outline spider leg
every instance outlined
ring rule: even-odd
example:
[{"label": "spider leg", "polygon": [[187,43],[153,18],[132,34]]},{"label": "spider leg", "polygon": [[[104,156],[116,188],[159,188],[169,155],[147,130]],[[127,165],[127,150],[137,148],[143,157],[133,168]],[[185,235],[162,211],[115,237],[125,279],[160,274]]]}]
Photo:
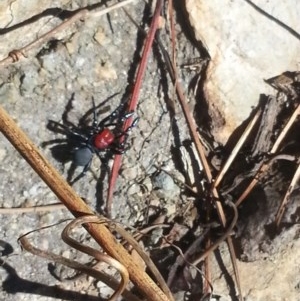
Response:
[{"label": "spider leg", "polygon": [[131,130],[136,126],[139,120],[138,116],[137,118],[135,118],[130,126],[124,131],[121,131],[118,135],[117,134],[115,138],[117,139],[123,137],[124,137],[124,142],[128,137],[128,135]]},{"label": "spider leg", "polygon": [[[109,120],[103,120],[102,119],[100,127],[98,124],[98,130],[100,130],[104,127],[108,127],[113,126],[117,127],[121,125],[120,124],[116,122],[107,123],[105,122]],[[124,122],[127,119],[131,117],[134,113],[135,112],[127,112],[120,120],[120,122]],[[138,120],[138,118],[136,118],[133,122],[131,126],[127,128],[125,132],[129,131],[134,127],[135,127]],[[122,136],[121,134],[119,137]]]},{"label": "spider leg", "polygon": [[68,143],[68,139],[55,139],[47,141],[41,143],[41,147],[43,147],[43,148],[47,146],[55,144]]},{"label": "spider leg", "polygon": [[49,120],[47,126],[47,128],[51,131],[55,133],[64,134],[65,136],[66,132],[67,126],[64,125],[58,122],[51,120]]},{"label": "spider leg", "polygon": [[97,127],[97,122],[96,111],[96,107],[93,95],[92,97],[92,101],[93,109],[92,107],[93,116],[93,120],[92,127],[95,128]]},{"label": "spider leg", "polygon": [[68,120],[68,116],[71,111],[73,108],[73,104],[75,93],[72,93],[71,97],[68,102],[66,106],[65,105],[65,110],[62,116],[63,123],[70,127],[72,126],[73,127],[75,126],[72,122]]},{"label": "spider leg", "polygon": [[[139,119],[140,118],[135,118],[131,125],[124,131],[122,131],[117,135],[115,137],[115,141],[111,146],[110,148],[114,154],[122,154],[126,152],[130,147],[131,146],[127,143],[128,135],[129,137],[129,132],[136,126]],[[123,136],[123,141],[116,141],[121,138],[122,138]]]},{"label": "spider leg", "polygon": [[120,115],[126,104],[125,102],[123,103],[121,103],[113,112],[103,119],[98,123],[98,128],[102,128],[102,127],[106,126],[106,123],[114,119]]},{"label": "spider leg", "polygon": [[129,112],[128,112],[121,117],[120,121],[123,122],[132,116],[134,113],[133,111]]},{"label": "spider leg", "polygon": [[[79,120],[78,126],[79,124],[81,127],[85,127],[88,123],[89,118],[92,113],[93,115],[94,106],[93,104],[92,108],[87,111]],[[110,96],[103,101],[99,104],[96,106],[95,104],[95,110],[97,116],[97,111],[99,108],[104,106],[110,100],[114,97],[120,93],[114,93],[114,94]],[[92,98],[93,103],[94,102],[94,98]]]},{"label": "spider leg", "polygon": [[131,124],[125,131],[126,133],[132,130],[132,128],[136,127],[137,124],[139,120],[139,117],[136,117]]},{"label": "spider leg", "polygon": [[86,142],[90,139],[89,138],[79,132],[76,131],[72,129],[73,130],[68,130],[67,134],[73,137],[73,138],[77,138],[81,140],[79,141]]},{"label": "spider leg", "polygon": [[48,124],[48,128],[52,131],[62,134],[69,135],[78,138],[82,141],[86,141],[89,139],[83,135],[80,131],[79,129],[75,128],[71,129],[69,128],[65,125],[55,121],[51,120],[50,120]]},{"label": "spider leg", "polygon": [[121,155],[125,153],[130,147],[129,144],[123,143],[118,144],[120,145],[116,145],[111,148],[112,152],[117,155]]},{"label": "spider leg", "polygon": [[67,181],[71,186],[72,184],[72,179],[74,175],[75,171],[77,167],[73,162],[72,163],[69,169],[68,170],[67,177]]},{"label": "spider leg", "polygon": [[105,157],[104,157],[100,155],[100,151],[96,150],[95,151],[95,152],[100,161],[101,161],[102,165],[101,168],[103,165],[105,169],[108,174],[109,174],[110,170],[108,164],[108,160],[111,159],[108,153],[106,153]]},{"label": "spider leg", "polygon": [[[113,122],[115,123],[109,123],[105,124],[105,128],[111,127],[112,126],[116,127],[120,125],[120,124]],[[103,128],[104,127],[100,127],[99,129],[98,127],[98,131],[102,130]]]},{"label": "spider leg", "polygon": [[126,143],[128,136],[128,134],[126,133],[124,133],[119,136],[120,137],[124,137],[124,141],[120,142],[117,141],[111,144],[110,149],[113,154],[124,154],[130,147],[129,143]]},{"label": "spider leg", "polygon": [[84,166],[84,167],[82,171],[76,178],[71,181],[70,182],[71,186],[72,185],[80,179],[85,176],[85,175],[89,169],[91,165],[92,159]]}]

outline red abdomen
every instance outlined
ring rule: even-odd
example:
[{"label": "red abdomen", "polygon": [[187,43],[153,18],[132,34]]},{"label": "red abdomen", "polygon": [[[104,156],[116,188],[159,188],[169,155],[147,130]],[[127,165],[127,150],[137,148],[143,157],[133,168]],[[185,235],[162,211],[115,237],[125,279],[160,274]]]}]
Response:
[{"label": "red abdomen", "polygon": [[103,131],[102,131],[95,136],[94,141],[94,145],[97,149],[101,149],[100,150],[108,148],[113,142],[115,138],[114,134],[108,129],[103,129]]}]

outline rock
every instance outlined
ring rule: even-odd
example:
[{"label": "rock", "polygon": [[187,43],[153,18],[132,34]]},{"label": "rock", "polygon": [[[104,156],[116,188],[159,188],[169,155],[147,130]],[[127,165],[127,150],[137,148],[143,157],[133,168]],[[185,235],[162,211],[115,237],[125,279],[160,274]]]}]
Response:
[{"label": "rock", "polygon": [[[222,6],[218,0],[202,1],[186,0],[186,6],[191,24],[194,29],[196,38],[205,44],[211,57],[207,72],[207,79],[204,86],[204,92],[209,108],[209,113],[212,119],[213,134],[218,142],[225,143],[235,128],[248,117],[252,107],[257,105],[260,93],[270,94],[272,90],[263,80],[288,71],[293,71],[299,68],[298,52],[299,48],[299,40],[280,25],[256,10],[245,1],[234,1],[228,0],[222,1]],[[291,0],[286,2],[253,1],[269,14],[299,32],[299,10],[290,8],[297,8],[297,2]]]}]

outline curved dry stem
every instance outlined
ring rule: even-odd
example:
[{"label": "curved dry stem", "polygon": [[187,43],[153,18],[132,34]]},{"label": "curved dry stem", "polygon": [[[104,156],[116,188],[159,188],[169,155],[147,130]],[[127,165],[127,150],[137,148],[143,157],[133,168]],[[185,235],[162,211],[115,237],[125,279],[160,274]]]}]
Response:
[{"label": "curved dry stem", "polygon": [[[77,224],[94,223],[101,223],[107,225],[110,230],[118,232],[136,251],[139,254],[146,264],[151,272],[156,278],[161,288],[170,300],[174,300],[172,294],[160,273],[157,269],[155,265],[148,255],[142,249],[137,241],[123,228],[119,224],[104,217],[100,217],[95,215],[91,215],[83,217],[74,220],[74,225],[77,220]],[[65,241],[68,243],[70,242]]]},{"label": "curved dry stem", "polygon": [[[116,290],[119,286],[118,282],[110,277],[111,276],[104,273],[94,268],[92,268],[60,255],[58,255],[49,251],[43,250],[36,247],[31,244],[25,234],[18,239],[23,249],[24,249],[32,254],[46,259],[69,267],[94,278],[104,283],[110,287]],[[125,298],[131,301],[142,301],[139,299],[127,290],[123,292]]]},{"label": "curved dry stem", "polygon": [[228,200],[227,199],[227,203],[233,210],[234,215],[232,221],[222,236],[217,239],[207,250],[192,262],[193,265],[196,265],[205,259],[210,254],[216,249],[218,248],[220,244],[228,238],[231,234],[234,227],[235,226],[238,219],[238,213],[236,205],[232,202]]},{"label": "curved dry stem", "polygon": [[194,251],[194,246],[198,244],[199,240],[203,241],[203,237],[202,234],[200,238],[196,239],[187,251],[184,254],[182,251],[179,247],[168,241],[165,237],[163,238],[167,243],[178,251],[180,256],[180,262],[175,262],[175,263],[171,269],[169,275],[168,279],[168,283],[171,287],[171,285],[175,278],[177,268],[183,264],[184,263],[192,267],[204,277],[208,284],[211,290],[212,293],[213,291],[213,286],[209,278],[207,278],[205,274],[194,264],[190,262],[187,258],[190,255],[191,251]]},{"label": "curved dry stem", "polygon": [[85,216],[77,218],[68,224],[64,229],[61,236],[64,242],[74,248],[95,258],[100,261],[104,261],[104,262],[118,270],[122,278],[121,282],[118,288],[114,293],[109,299],[111,301],[115,301],[122,294],[126,287],[129,281],[129,274],[127,270],[124,265],[123,265],[118,261],[110,256],[99,251],[99,250],[95,249],[83,244],[72,238],[71,239],[70,233],[74,228],[90,222],[96,222],[98,223],[102,221],[96,216],[90,215],[92,216]]},{"label": "curved dry stem", "polygon": [[170,300],[174,300],[173,296],[169,288],[164,279],[149,256],[146,254],[139,244],[132,236],[129,232],[128,232],[118,224],[114,222],[109,221],[108,226],[113,230],[117,232],[131,245],[144,261],[147,266],[158,282],[161,288]]}]

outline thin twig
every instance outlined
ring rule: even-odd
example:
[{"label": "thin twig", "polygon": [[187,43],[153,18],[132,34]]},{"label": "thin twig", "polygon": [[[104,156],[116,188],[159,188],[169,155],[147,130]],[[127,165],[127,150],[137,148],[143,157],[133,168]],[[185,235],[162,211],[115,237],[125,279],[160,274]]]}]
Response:
[{"label": "thin twig", "polygon": [[[180,256],[178,256],[175,262],[170,269],[169,273],[168,274],[167,284],[171,287],[174,280],[175,279],[177,270],[182,266],[185,262],[189,264],[188,259],[191,255],[195,253],[196,251],[200,246],[202,244],[205,237],[208,233],[210,229],[207,227],[194,241],[190,244],[188,248],[185,252],[184,255],[181,250],[180,248]],[[171,246],[176,247],[174,244],[170,243]],[[168,242],[166,238],[164,236],[164,240]]]},{"label": "thin twig", "polygon": [[249,0],[243,0],[246,2],[251,6],[257,11],[266,17],[270,20],[274,22],[281,27],[291,34],[299,40],[300,40],[300,34],[295,30],[284,23],[278,19],[268,13],[262,9],[253,2]]},{"label": "thin twig", "polygon": [[33,41],[25,46],[19,49],[11,51],[6,58],[0,61],[0,68],[20,60],[21,57],[27,57],[28,51],[34,48],[40,47],[40,46],[48,41],[52,38],[59,32],[63,30],[68,27],[75,22],[80,19],[84,19],[88,17],[99,17],[103,15],[108,13],[113,10],[122,7],[136,0],[126,0],[106,8],[99,11],[90,11],[86,8],[83,8],[74,13],[74,15],[65,21],[60,24],[60,25],[44,34],[37,39]]},{"label": "thin twig", "polygon": [[[193,118],[186,100],[182,86],[179,80],[175,78],[177,73],[176,66],[172,66],[172,62],[171,65],[167,64],[170,68],[168,68],[168,72],[169,72],[175,86],[178,98],[191,135],[191,136],[196,148],[198,157],[203,168],[206,179],[209,184],[212,184],[213,180],[212,174],[205,154],[204,148],[198,136],[197,127],[194,118]],[[218,193],[216,189],[212,189],[212,193],[215,200],[216,205],[218,214],[222,224],[225,228],[226,223],[226,219],[221,203],[218,201],[219,199]],[[158,43],[162,52],[164,58],[166,62],[171,62],[171,61],[168,54],[162,45]]]},{"label": "thin twig", "polygon": [[[162,8],[163,4],[163,0],[158,0],[156,4],[155,10],[150,27],[146,40],[144,47],[140,64],[137,72],[136,79],[131,98],[129,104],[128,111],[130,112],[136,110],[137,105],[143,77],[147,66],[147,62],[149,57],[151,48],[155,37],[155,34],[159,25],[159,18]],[[115,186],[118,174],[121,164],[122,155],[115,155],[113,165],[111,171],[107,196],[107,203],[106,207],[108,216],[112,215],[111,214],[111,210],[113,193]],[[125,131],[132,123],[132,118],[128,118],[124,123],[123,130]]]},{"label": "thin twig", "polygon": [[275,154],[279,148],[280,145],[290,129],[292,125],[293,125],[297,118],[300,113],[300,105],[297,106],[297,107],[290,118],[285,126],[278,137],[272,148],[270,152],[271,154]]},{"label": "thin twig", "polygon": [[251,131],[255,125],[261,113],[261,109],[259,110],[258,110],[249,123],[246,128],[239,140],[234,147],[234,148],[230,154],[224,165],[218,174],[213,184],[213,188],[217,188],[223,178],[225,174],[237,155],[239,151],[248,137]]},{"label": "thin twig", "polygon": [[[177,95],[189,128],[190,134],[195,145],[197,152],[199,158],[205,174],[207,182],[212,185],[213,179],[211,171],[207,160],[205,154],[204,148],[199,138],[195,121],[190,112],[187,102],[186,103],[184,92],[179,80],[175,77],[177,73],[176,66],[172,65],[168,69],[171,77],[176,88]],[[228,235],[227,240],[228,246],[233,265],[238,289],[240,297],[239,297],[242,301],[242,293],[239,274],[236,263],[236,259],[235,250],[233,245],[232,238]],[[217,211],[220,220],[223,227],[225,228],[227,223],[223,208],[221,203],[219,199],[219,195],[217,190],[214,187],[211,192]],[[164,48],[159,44],[161,50],[166,62],[171,62],[168,54]]]},{"label": "thin twig", "polygon": [[292,193],[300,177],[300,164],[299,164],[296,171],[294,175],[287,191],[282,201],[275,218],[275,223],[278,228],[280,224],[285,210],[290,200],[291,193]]},{"label": "thin twig", "polygon": [[129,281],[129,275],[127,269],[121,263],[110,256],[103,253],[98,250],[82,244],[77,241],[70,236],[70,232],[76,227],[80,226],[87,223],[95,222],[99,223],[99,217],[92,215],[90,216],[85,216],[77,218],[68,224],[64,229],[61,235],[63,241],[72,247],[76,249],[93,257],[99,261],[103,261],[105,262],[119,271],[122,279],[119,287],[109,299],[111,301],[115,301],[122,294],[126,287]]},{"label": "thin twig", "polygon": [[[178,90],[178,88],[177,83],[179,79],[178,74],[176,58],[176,47],[175,30],[175,26],[173,10],[173,0],[169,0],[169,9],[170,27],[171,37],[172,55],[171,59],[173,72],[174,72],[174,95],[176,95],[176,90]],[[209,260],[208,256],[205,260],[205,274],[204,295],[205,295],[209,292],[211,280],[211,276],[210,269]],[[184,99],[179,100],[183,103],[185,103]],[[199,185],[197,185],[196,187],[197,191],[199,189]],[[198,153],[200,157],[200,153],[198,149]],[[206,168],[210,170],[208,166],[204,168]],[[202,161],[200,161],[205,164],[207,163]],[[208,240],[207,243],[209,243]]]},{"label": "thin twig", "polygon": [[228,200],[227,199],[227,203],[233,210],[234,215],[232,220],[230,224],[222,236],[217,239],[209,248],[205,250],[205,252],[195,259],[192,263],[192,264],[196,265],[205,259],[211,253],[218,248],[220,244],[226,240],[232,233],[232,231],[234,227],[236,224],[238,217],[238,213],[236,205],[232,202]]},{"label": "thin twig", "polygon": [[[89,267],[85,265],[70,259],[54,253],[34,247],[29,241],[26,234],[18,239],[22,247],[28,252],[32,254],[63,265],[67,266],[80,272],[90,276],[104,283],[113,289],[117,290],[119,286],[118,282],[110,276],[94,268]],[[127,290],[123,291],[123,295],[127,300],[132,301],[142,301]]]},{"label": "thin twig", "polygon": [[[121,227],[119,223],[110,220],[106,218],[101,217],[100,220],[101,222],[105,221],[110,229],[117,232],[131,245],[144,261],[147,266],[151,272],[155,277],[160,286],[166,295],[168,296],[169,300],[174,300],[174,299],[170,290],[162,276],[151,259],[144,251],[134,237],[122,227]],[[99,222],[99,217],[98,220]]]},{"label": "thin twig", "polygon": [[[187,258],[189,252],[183,253],[181,249],[177,246],[167,240],[165,236],[163,239],[172,247],[176,249],[178,252],[180,257],[178,257],[179,259],[180,264],[185,263],[195,269],[205,278],[206,278],[206,275],[194,264],[190,262]],[[209,279],[206,279],[207,283],[211,290],[212,293],[213,291],[213,286]],[[171,286],[173,280],[175,275],[171,275],[170,281],[168,278],[168,284]],[[199,241],[198,239],[198,243],[194,243],[197,241],[195,241],[192,243],[198,245]],[[194,251],[193,248],[194,247],[188,249],[191,251]],[[181,265],[178,265],[174,267],[176,268]],[[172,268],[174,272],[175,272],[173,268]],[[200,240],[202,240],[201,237]]]},{"label": "thin twig", "polygon": [[24,207],[6,208],[0,208],[0,214],[12,214],[31,213],[40,212],[51,211],[55,211],[59,209],[66,209],[66,208],[63,204],[59,203],[55,203],[57,204],[41,205],[42,206]]}]

